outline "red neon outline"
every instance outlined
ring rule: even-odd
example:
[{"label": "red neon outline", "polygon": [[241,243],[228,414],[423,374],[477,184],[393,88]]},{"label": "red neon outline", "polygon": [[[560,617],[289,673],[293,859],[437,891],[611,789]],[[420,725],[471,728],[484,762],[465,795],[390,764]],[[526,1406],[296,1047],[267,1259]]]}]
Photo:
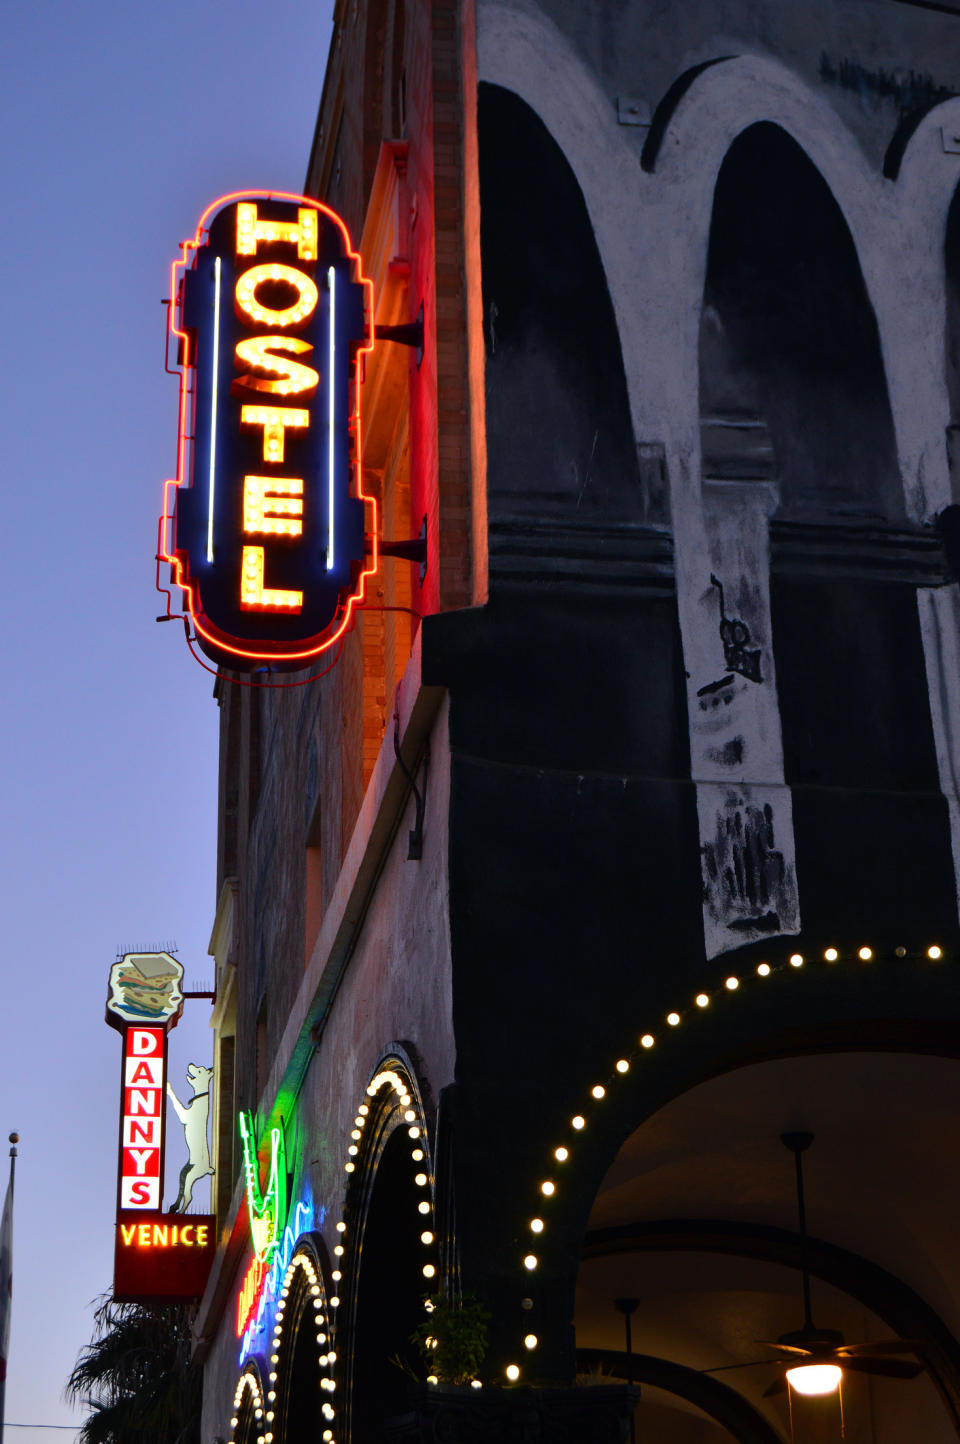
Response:
[{"label": "red neon outline", "polygon": [[[372,280],[363,275],[362,258],[354,249],[343,220],[321,201],[292,193],[269,191],[238,191],[223,195],[209,205],[201,215],[194,238],[181,241],[182,258],[171,263],[170,302],[168,309],[169,333],[177,337],[181,350],[176,477],[164,481],[163,508],[159,523],[157,562],[157,590],[167,595],[167,615],[173,617],[170,592],[160,584],[160,563],[169,564],[173,571],[170,584],[180,588],[196,632],[221,651],[260,662],[295,661],[316,657],[335,643],[349,627],[355,606],[363,606],[368,578],[376,575],[379,560],[378,509],[376,498],[365,493],[362,486],[362,426],[359,377],[360,359],[374,350],[374,297]],[[354,388],[355,404],[347,425],[354,435],[353,481],[358,499],[372,508],[373,531],[367,533],[372,539],[371,564],[361,569],[355,590],[343,605],[340,626],[335,615],[327,631],[317,635],[325,639],[301,650],[287,650],[253,651],[239,639],[202,624],[194,602],[195,583],[185,580],[182,559],[167,549],[168,528],[175,516],[170,507],[171,488],[188,484],[183,472],[187,421],[188,375],[191,366],[188,334],[176,326],[174,313],[178,291],[177,268],[186,268],[191,258],[189,253],[200,247],[208,219],[216,211],[236,201],[252,198],[295,202],[314,208],[336,224],[342,235],[349,260],[354,262],[357,282],[366,288],[366,314],[369,333],[367,343],[357,349]]]}]

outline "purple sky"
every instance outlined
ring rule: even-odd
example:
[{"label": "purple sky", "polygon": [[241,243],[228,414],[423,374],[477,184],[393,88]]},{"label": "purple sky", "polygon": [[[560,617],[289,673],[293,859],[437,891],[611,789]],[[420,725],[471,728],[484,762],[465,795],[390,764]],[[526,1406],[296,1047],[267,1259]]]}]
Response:
[{"label": "purple sky", "polygon": [[[171,258],[209,200],[235,187],[300,189],[319,101],[331,25],[330,1],[193,0],[189,7],[125,0],[24,0],[5,9],[0,94],[2,208],[4,513],[0,545],[7,608],[4,699],[0,708],[3,962],[0,1016],[0,1171],[5,1170],[8,1130],[21,1132],[16,1201],[12,1348],[6,1400],[7,1444],[47,1444],[74,1439],[73,1431],[9,1427],[10,1423],[69,1424],[62,1385],[91,1328],[91,1299],[110,1286],[121,1038],[103,1023],[108,971],[118,946],[177,941],[188,987],[213,976],[206,950],[215,908],[216,709],[211,678],[190,659],[179,624],[157,626],[152,560],[163,479],[174,467],[177,390],[163,369],[163,310]],[[171,1079],[183,1097],[186,1061],[210,1062],[209,1004],[193,1001],[171,1039]],[[181,1139],[168,1132],[169,1178],[179,1170]]]}]

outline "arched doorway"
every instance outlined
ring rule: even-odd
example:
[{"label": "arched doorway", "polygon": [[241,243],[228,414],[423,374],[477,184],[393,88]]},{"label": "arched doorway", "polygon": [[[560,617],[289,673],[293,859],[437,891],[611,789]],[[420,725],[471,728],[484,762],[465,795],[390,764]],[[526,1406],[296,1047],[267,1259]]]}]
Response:
[{"label": "arched doorway", "polygon": [[[624,1141],[594,1200],[584,1243],[576,1295],[578,1370],[625,1377],[625,1323],[616,1301],[632,1301],[633,1378],[647,1387],[637,1415],[637,1438],[650,1431],[666,1444],[732,1439],[756,1441],[791,1438],[787,1396],[764,1397],[779,1372],[773,1352],[763,1346],[802,1324],[801,1263],[793,1159],[779,1140],[785,1130],[804,1128],[815,1134],[805,1167],[813,1316],[819,1327],[839,1329],[848,1343],[900,1337],[920,1340],[928,1372],[910,1382],[846,1373],[843,1396],[847,1441],[879,1444],[920,1437],[933,1444],[957,1438],[960,1395],[960,1250],[954,1233],[952,1201],[960,1184],[960,1159],[951,1145],[951,1121],[960,1102],[960,1065],[955,1060],[904,1053],[844,1052],[752,1063],[694,1087],[660,1109]],[[793,1402],[796,1437],[839,1437],[826,1405]]]},{"label": "arched doorway", "polygon": [[265,1402],[263,1386],[256,1365],[251,1363],[240,1376],[234,1396],[234,1411],[231,1421],[231,1444],[257,1444],[264,1431]]},{"label": "arched doorway", "polygon": [[270,1400],[275,1414],[274,1435],[285,1444],[316,1444],[330,1428],[333,1389],[332,1372],[336,1357],[329,1331],[318,1242],[307,1236],[300,1240],[282,1280],[277,1315],[275,1402]]},{"label": "arched doorway", "polygon": [[337,1307],[335,1335],[339,1431],[354,1444],[382,1444],[385,1421],[406,1412],[411,1385],[424,1379],[427,1371],[410,1335],[423,1323],[432,1304],[429,1296],[444,1288],[430,1137],[431,1129],[412,1061],[396,1043],[383,1058],[358,1109],[345,1168],[350,1182],[332,1279],[340,1297],[331,1299],[331,1308]]}]

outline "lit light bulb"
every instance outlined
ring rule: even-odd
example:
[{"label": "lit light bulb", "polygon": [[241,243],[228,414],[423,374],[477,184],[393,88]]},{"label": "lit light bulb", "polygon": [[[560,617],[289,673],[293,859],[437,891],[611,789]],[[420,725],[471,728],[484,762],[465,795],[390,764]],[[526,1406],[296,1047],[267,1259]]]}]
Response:
[{"label": "lit light bulb", "polygon": [[862,946],[858,951],[859,958],[864,961],[868,961],[872,959],[873,955],[872,949],[868,946]]},{"label": "lit light bulb", "polygon": [[544,1228],[544,1223],[542,1219],[538,1218],[534,1218],[530,1220],[530,1230],[536,1234],[542,1233]]},{"label": "lit light bulb", "polygon": [[537,1336],[531,1333],[525,1336],[524,1341],[524,1345],[529,1350],[535,1350],[539,1342]]},{"label": "lit light bulb", "polygon": [[602,1099],[605,1095],[605,1089],[602,1085],[598,1084],[591,1089],[592,1096],[597,1100]]},{"label": "lit light bulb", "polygon": [[697,1007],[706,1008],[709,1004],[709,999],[708,995],[704,993],[699,993],[695,999]]},{"label": "lit light bulb", "polygon": [[771,971],[770,965],[765,962],[761,962],[757,968],[758,975],[762,977],[766,977],[770,975]]},{"label": "lit light bulb", "polygon": [[629,1069],[629,1062],[625,1059],[619,1059],[615,1065],[618,1073],[625,1074]]},{"label": "lit light bulb", "polygon": [[584,1117],[580,1115],[576,1115],[571,1120],[572,1127],[577,1130],[582,1130],[585,1125],[585,1121]]},{"label": "lit light bulb", "polygon": [[802,966],[804,961],[803,955],[796,953],[791,955],[789,960],[792,967],[798,968]]},{"label": "lit light bulb", "polygon": [[927,950],[927,956],[932,960],[939,960],[942,956],[942,950],[940,946],[936,945],[931,945]]},{"label": "lit light bulb", "polygon": [[550,1180],[546,1180],[541,1183],[541,1192],[546,1196],[551,1197],[555,1192],[555,1184]]},{"label": "lit light bulb", "polygon": [[739,986],[739,979],[735,976],[730,976],[725,981],[725,987],[730,991],[735,991]]},{"label": "lit light bulb", "polygon": [[833,947],[830,947],[825,950],[824,956],[826,961],[833,962],[837,960],[839,955],[837,949]]},{"label": "lit light bulb", "polygon": [[643,1034],[640,1040],[641,1046],[648,1050],[653,1047],[655,1041],[653,1035],[649,1034]]},{"label": "lit light bulb", "polygon": [[806,1396],[825,1395],[836,1391],[842,1381],[842,1369],[836,1365],[826,1364],[809,1364],[797,1366],[786,1371],[786,1377],[791,1387],[797,1392]]},{"label": "lit light bulb", "polygon": [[569,1156],[568,1148],[561,1146],[554,1149],[554,1156],[557,1161],[566,1162]]},{"label": "lit light bulb", "polygon": [[529,1271],[533,1271],[537,1268],[538,1262],[537,1256],[529,1253],[523,1260],[524,1267]]},{"label": "lit light bulb", "polygon": [[509,1381],[514,1382],[518,1380],[520,1375],[520,1371],[518,1366],[514,1364],[511,1364],[506,1367],[505,1373]]},{"label": "lit light bulb", "polygon": [[676,1026],[680,1024],[681,1019],[679,1014],[675,1012],[672,1012],[667,1015],[667,1021],[670,1026]]}]

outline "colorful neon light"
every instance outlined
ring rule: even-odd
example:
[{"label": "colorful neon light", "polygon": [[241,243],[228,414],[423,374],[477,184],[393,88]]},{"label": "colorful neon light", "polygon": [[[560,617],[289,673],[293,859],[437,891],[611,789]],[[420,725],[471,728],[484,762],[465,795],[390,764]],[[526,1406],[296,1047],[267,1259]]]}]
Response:
[{"label": "colorful neon light", "polygon": [[335,479],[334,456],[336,371],[335,366],[336,292],[336,269],[331,266],[328,271],[329,307],[330,311],[328,329],[329,345],[328,362],[328,539],[326,561],[327,571],[332,570],[334,565],[334,535]]},{"label": "colorful neon light", "polygon": [[287,1174],[284,1138],[281,1126],[271,1129],[271,1151],[266,1195],[261,1190],[256,1145],[251,1114],[243,1110],[239,1116],[239,1127],[243,1145],[245,1178],[252,1245],[256,1255],[262,1262],[267,1262],[277,1247],[287,1210]]},{"label": "colorful neon light", "polygon": [[[313,1209],[309,1203],[300,1200],[294,1209],[291,1222],[287,1223],[278,1247],[274,1251],[268,1273],[261,1263],[262,1288],[255,1294],[246,1314],[245,1327],[241,1330],[238,1308],[238,1336],[244,1335],[238,1364],[242,1365],[252,1352],[260,1334],[271,1326],[276,1305],[279,1299],[282,1279],[288,1267],[298,1240],[302,1234],[313,1225]],[[241,1293],[241,1300],[246,1289],[246,1279]],[[252,1264],[247,1279],[253,1269]]]},{"label": "colorful neon light", "polygon": [[[167,613],[174,616],[171,594],[161,579],[160,566],[169,566],[172,587],[178,588],[199,642],[215,660],[241,670],[268,662],[276,666],[302,666],[338,643],[351,622],[354,608],[364,604],[368,580],[378,569],[378,510],[376,499],[364,491],[361,472],[362,428],[357,377],[364,356],[372,350],[373,289],[341,219],[323,203],[287,192],[234,192],[219,198],[203,212],[194,237],[181,243],[181,256],[171,264],[170,334],[177,339],[181,363],[176,475],[165,482],[163,510],[158,529],[157,587],[167,596]],[[232,615],[208,615],[198,556],[206,557],[210,518],[204,517],[203,549],[199,554],[178,546],[176,534],[189,492],[196,340],[179,308],[182,284],[206,244],[220,211],[233,204],[237,206],[235,243],[238,256],[256,256],[258,245],[293,244],[295,225],[298,261],[319,259],[323,236],[325,270],[333,236],[339,249],[334,318],[342,334],[327,347],[344,373],[334,387],[346,409],[334,436],[343,468],[336,479],[334,502],[338,527],[334,549],[327,545],[323,512],[329,512],[329,466],[320,508],[305,506],[303,557],[314,556],[327,590],[313,593],[286,567],[285,586],[265,589],[295,593],[303,588],[306,602],[302,616],[286,603],[275,608],[279,628],[265,631],[261,622],[253,629],[241,620],[245,611],[266,613],[264,608],[243,608],[235,579],[227,595],[234,598]],[[230,339],[228,353],[226,331],[221,335],[220,360],[241,363],[227,393],[223,374],[218,378],[221,421],[217,428],[216,505],[225,507],[222,410],[228,395],[296,397],[307,401],[323,380],[317,370],[297,358],[310,354],[310,343],[297,336],[276,334]],[[347,279],[363,298],[364,333],[351,335],[340,313]],[[297,203],[298,222],[260,217],[257,206]],[[223,567],[225,555],[235,555],[238,569],[242,551],[224,552],[220,520],[215,520],[215,567]],[[324,528],[314,551],[310,551],[306,519]],[[296,282],[297,299],[294,309],[311,304],[310,289]],[[321,425],[329,449],[329,407]],[[281,620],[301,616],[294,629]],[[209,444],[208,432],[202,431],[202,451]],[[319,238],[313,254],[313,231]],[[312,316],[301,324],[315,326]],[[331,619],[320,625],[323,612]],[[343,386],[349,384],[349,404]]]},{"label": "colorful neon light", "polygon": [[208,515],[207,560],[212,563],[214,559],[213,546],[216,452],[216,438],[218,407],[219,380],[220,316],[221,282],[221,259],[216,257],[214,269],[215,279],[214,302],[214,334],[212,356],[210,447],[208,487]]}]

